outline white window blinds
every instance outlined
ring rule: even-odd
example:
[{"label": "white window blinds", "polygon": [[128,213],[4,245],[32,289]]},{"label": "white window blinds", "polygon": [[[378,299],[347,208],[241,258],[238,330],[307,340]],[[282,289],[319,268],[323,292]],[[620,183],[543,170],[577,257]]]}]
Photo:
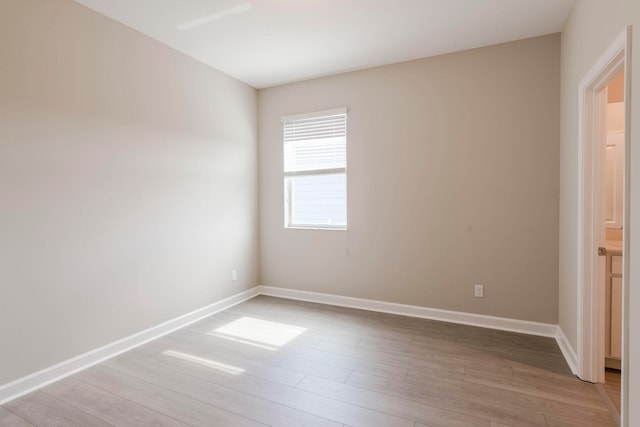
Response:
[{"label": "white window blinds", "polygon": [[346,168],[346,110],[336,110],[334,111],[317,113],[317,116],[295,116],[288,118],[283,118],[284,128],[284,173],[342,169]]}]

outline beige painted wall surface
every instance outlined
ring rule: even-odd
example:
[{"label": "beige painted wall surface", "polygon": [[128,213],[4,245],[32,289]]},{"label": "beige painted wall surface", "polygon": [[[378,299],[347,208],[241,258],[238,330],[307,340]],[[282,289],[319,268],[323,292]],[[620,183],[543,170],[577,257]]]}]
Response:
[{"label": "beige painted wall surface", "polygon": [[629,154],[631,166],[630,203],[631,214],[627,224],[631,234],[631,246],[629,254],[630,268],[630,322],[629,339],[630,355],[629,426],[640,425],[640,406],[636,404],[640,398],[640,322],[640,253],[637,249],[640,242],[640,149],[640,140],[638,132],[640,128],[640,72],[640,56],[637,51],[640,44],[640,2],[633,0],[592,1],[577,0],[562,35],[562,70],[560,174],[561,201],[560,206],[560,228],[559,323],[574,348],[578,349],[577,318],[578,296],[577,270],[578,160],[578,85],[586,74],[627,25],[633,25],[631,120],[631,149]]},{"label": "beige painted wall surface", "polygon": [[[260,222],[261,284],[549,323],[557,323],[558,237],[559,34],[313,80],[259,91]],[[348,106],[348,236],[339,231],[285,230],[283,226],[282,130],[280,116]],[[476,299],[473,295],[473,284],[485,285],[485,299]]]},{"label": "beige painted wall surface", "polygon": [[[255,90],[87,9],[70,0],[0,0],[0,250],[0,385],[204,306],[257,284],[257,191],[256,94]],[[238,282],[231,282],[230,271],[235,267],[239,272]]]}]

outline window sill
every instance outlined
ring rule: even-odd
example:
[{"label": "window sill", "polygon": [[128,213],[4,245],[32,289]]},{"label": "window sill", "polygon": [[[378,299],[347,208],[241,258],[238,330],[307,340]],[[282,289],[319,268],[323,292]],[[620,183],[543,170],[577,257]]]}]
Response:
[{"label": "window sill", "polygon": [[284,229],[287,230],[306,230],[327,231],[346,231],[349,229],[346,227],[332,227],[310,226],[305,226],[298,225],[294,226],[285,226]]}]

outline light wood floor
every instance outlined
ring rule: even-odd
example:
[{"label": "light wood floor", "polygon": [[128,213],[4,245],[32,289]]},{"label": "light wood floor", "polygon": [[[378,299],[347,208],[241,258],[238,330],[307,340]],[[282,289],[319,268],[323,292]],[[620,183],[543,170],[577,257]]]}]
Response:
[{"label": "light wood floor", "polygon": [[260,296],[0,407],[0,426],[186,426],[408,426],[482,426],[489,427],[520,426],[615,426],[594,385],[573,378],[554,340],[452,324],[293,301]]},{"label": "light wood floor", "polygon": [[604,388],[609,396],[619,414],[621,407],[621,372],[618,370],[606,369],[605,374],[605,383],[603,384]]}]

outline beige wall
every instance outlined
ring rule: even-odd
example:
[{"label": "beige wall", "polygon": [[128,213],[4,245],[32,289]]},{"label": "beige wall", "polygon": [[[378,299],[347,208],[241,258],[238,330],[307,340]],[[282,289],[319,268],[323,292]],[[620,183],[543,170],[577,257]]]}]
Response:
[{"label": "beige wall", "polygon": [[[559,280],[560,292],[559,305],[560,325],[573,346],[577,351],[577,309],[578,305],[577,256],[578,174],[578,84],[589,70],[623,30],[626,25],[633,25],[632,93],[631,100],[631,136],[630,169],[631,179],[631,215],[627,224],[631,233],[630,268],[630,328],[629,333],[630,387],[629,402],[638,402],[640,394],[640,368],[637,363],[640,359],[640,252],[637,248],[640,241],[640,149],[639,131],[640,126],[640,81],[640,56],[637,51],[640,46],[640,2],[633,0],[577,0],[562,35],[562,70],[560,170],[561,201],[560,206],[560,273]],[[630,409],[629,426],[640,425],[640,406],[631,404]]]},{"label": "beige wall", "polygon": [[[398,64],[267,89],[259,92],[260,261],[261,284],[549,323],[557,323],[558,236],[559,34]],[[348,188],[349,234],[337,231],[285,230],[283,226],[283,197],[281,116],[344,106],[348,107]],[[474,299],[472,285],[485,285],[485,299]]]},{"label": "beige wall", "polygon": [[[256,94],[255,90],[87,9],[70,0],[1,0],[0,25],[0,300],[0,385],[211,303],[257,284],[257,193]],[[231,282],[230,272],[234,267],[239,273],[238,282]]]}]

